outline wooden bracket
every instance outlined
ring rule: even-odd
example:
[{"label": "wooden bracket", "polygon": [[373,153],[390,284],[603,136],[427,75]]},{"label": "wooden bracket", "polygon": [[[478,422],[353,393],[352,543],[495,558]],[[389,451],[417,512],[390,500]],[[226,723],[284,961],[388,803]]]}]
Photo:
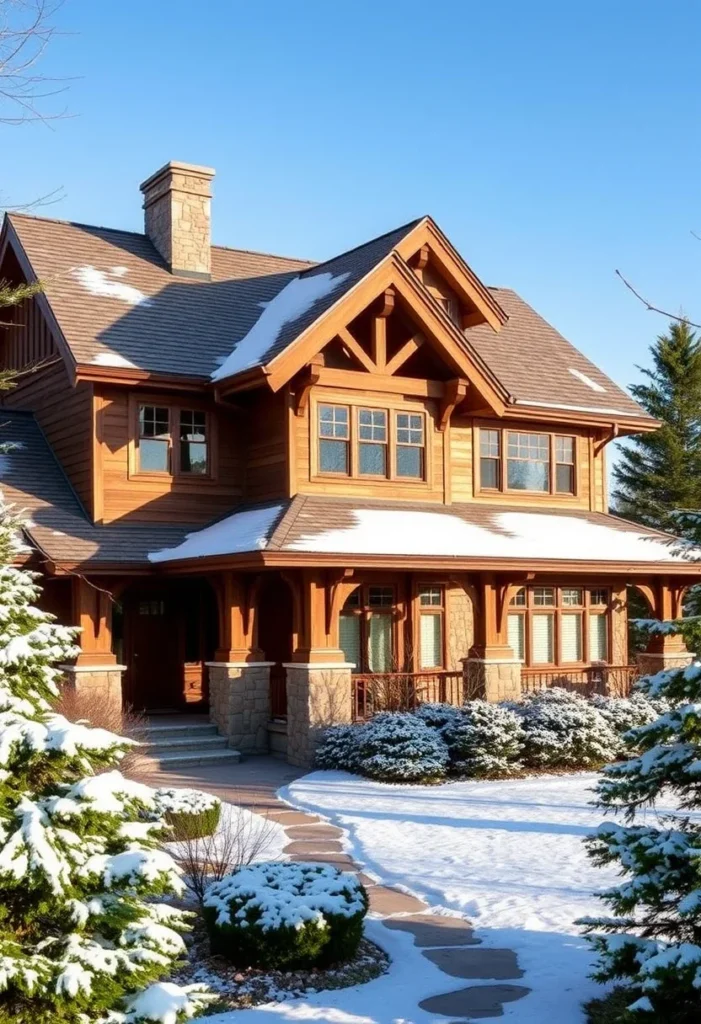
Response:
[{"label": "wooden bracket", "polygon": [[298,388],[295,392],[294,405],[294,411],[296,416],[300,417],[304,415],[308,405],[311,388],[319,381],[321,370],[324,365],[324,358],[323,353],[319,353],[309,362],[306,374],[302,379]]},{"label": "wooden bracket", "polygon": [[377,371],[377,365],[372,359],[364,350],[346,327],[341,327],[338,332],[338,336],[350,355],[354,357],[367,372],[373,373]]},{"label": "wooden bracket", "polygon": [[328,570],[326,574],[325,601],[325,632],[327,636],[331,633],[334,616],[337,609],[338,598],[342,595],[344,602],[347,596],[345,592],[347,588],[340,586],[345,583],[354,575],[354,569],[345,568],[337,570]]},{"label": "wooden bracket", "polygon": [[439,417],[437,427],[440,433],[445,431],[453,411],[457,405],[463,400],[466,394],[468,385],[466,381],[456,378],[446,382],[444,386],[444,393],[439,412]]},{"label": "wooden bracket", "polygon": [[593,451],[595,456],[598,456],[607,444],[618,436],[619,432],[619,428],[617,423],[613,423],[607,433],[597,442],[594,445]]},{"label": "wooden bracket", "polygon": [[385,371],[388,375],[394,375],[399,368],[424,344],[425,338],[422,333],[417,333],[404,344],[386,364]]},{"label": "wooden bracket", "polygon": [[379,299],[378,308],[375,315],[381,318],[387,318],[393,312],[395,304],[395,291],[391,288],[387,288]]},{"label": "wooden bracket", "polygon": [[417,271],[422,271],[428,265],[430,254],[429,245],[423,244],[413,259],[412,264]]}]

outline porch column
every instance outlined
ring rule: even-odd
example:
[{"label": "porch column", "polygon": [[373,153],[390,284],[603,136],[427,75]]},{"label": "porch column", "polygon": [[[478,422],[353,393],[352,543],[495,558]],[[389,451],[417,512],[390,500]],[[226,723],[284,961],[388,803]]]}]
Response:
[{"label": "porch column", "polygon": [[[694,655],[689,652],[682,635],[651,634],[645,653],[638,654],[638,663],[642,674],[653,674],[668,669],[685,667],[692,662]],[[682,618],[682,602],[684,590],[688,583],[684,581],[677,581],[667,576],[656,580],[650,585],[639,586],[651,605],[654,617],[662,621],[667,621]]]},{"label": "porch column", "polygon": [[515,658],[512,648],[508,645],[507,616],[512,583],[486,573],[478,577],[473,587],[466,583],[466,588],[473,598],[475,609],[475,642],[463,664],[466,699],[479,697],[488,701],[519,700],[521,696],[521,662]]},{"label": "porch column", "polygon": [[295,623],[294,628],[295,648],[292,662],[286,664],[288,717],[287,740],[287,756],[289,763],[304,767],[313,765],[317,745],[324,730],[332,725],[351,723],[353,707],[351,671],[354,665],[346,662],[339,644],[339,613],[348,596],[359,584],[352,582],[352,570],[303,570],[300,574],[288,578],[294,594]]},{"label": "porch column", "polygon": [[229,746],[243,753],[268,753],[268,736],[267,725],[270,718],[270,662],[264,661],[257,640],[257,608],[256,601],[259,576],[227,572],[212,581],[217,595],[219,616],[219,642],[214,661],[207,663],[209,674],[210,718],[221,734],[227,737]]},{"label": "porch column", "polygon": [[112,595],[108,587],[109,581],[93,582],[83,576],[73,576],[72,581],[72,620],[81,630],[77,642],[81,649],[74,663],[60,666],[66,677],[65,685],[75,691],[78,696],[85,695],[86,701],[94,699],[110,710],[122,714],[122,674],[126,667],[117,663],[117,659],[112,650]]}]

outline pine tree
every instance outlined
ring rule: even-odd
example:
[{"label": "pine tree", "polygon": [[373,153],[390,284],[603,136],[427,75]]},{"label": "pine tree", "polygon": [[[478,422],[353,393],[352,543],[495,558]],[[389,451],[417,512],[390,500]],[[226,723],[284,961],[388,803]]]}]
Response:
[{"label": "pine tree", "polygon": [[147,786],[125,779],[115,768],[129,742],[105,731],[71,723],[51,710],[60,672],[53,665],[74,655],[75,631],[59,625],[33,605],[39,591],[32,574],[12,564],[21,547],[19,523],[7,508],[0,508],[0,1023],[5,1024],[90,1024],[130,1024],[134,1021],[176,1021],[192,1015],[207,998],[198,986],[185,988],[160,981],[183,956],[186,915],[160,899],[183,888],[178,867],[159,845],[163,824],[154,811],[153,793]]},{"label": "pine tree", "polygon": [[[599,958],[594,976],[598,981],[622,980],[632,991],[626,1020],[672,1024],[691,1024],[701,1017],[701,820],[690,813],[701,811],[701,664],[670,670],[642,679],[637,686],[646,698],[667,700],[671,709],[650,723],[633,729],[625,736],[631,760],[607,766],[598,786],[598,805],[623,817],[624,823],[605,822],[587,842],[591,859],[598,865],[617,864],[626,877],[622,884],[601,895],[614,916],[582,920]],[[676,799],[679,815],[655,815],[653,806],[663,796]]]},{"label": "pine tree", "polygon": [[673,516],[675,509],[701,509],[701,345],[688,324],[682,321],[670,324],[667,334],[660,335],[651,347],[652,369],[641,369],[648,381],[631,387],[632,394],[648,413],[663,423],[659,430],[635,437],[621,449],[620,459],[613,472],[616,488],[613,494],[614,511],[624,517],[656,528],[678,532]]}]

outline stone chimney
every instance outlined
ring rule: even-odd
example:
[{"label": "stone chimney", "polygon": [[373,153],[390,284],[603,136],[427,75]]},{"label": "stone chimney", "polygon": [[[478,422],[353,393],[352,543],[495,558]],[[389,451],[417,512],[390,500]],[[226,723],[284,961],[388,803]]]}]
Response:
[{"label": "stone chimney", "polygon": [[212,168],[171,161],[153,174],[139,186],[144,196],[145,232],[165,260],[173,274],[198,277],[209,277],[211,273],[211,181],[215,173]]}]

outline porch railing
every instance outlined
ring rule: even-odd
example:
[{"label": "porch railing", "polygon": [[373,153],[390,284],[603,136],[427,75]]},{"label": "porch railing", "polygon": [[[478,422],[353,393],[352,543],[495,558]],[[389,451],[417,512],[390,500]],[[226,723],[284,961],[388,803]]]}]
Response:
[{"label": "porch railing", "polygon": [[558,687],[577,692],[584,696],[600,693],[605,693],[613,696],[624,697],[629,695],[633,684],[640,674],[638,667],[634,665],[615,666],[602,665],[570,670],[556,669],[541,670],[532,668],[522,668],[521,685],[523,693],[536,692],[553,687]]},{"label": "porch railing", "polygon": [[354,721],[367,720],[379,711],[408,711],[416,709],[421,703],[438,702],[459,705],[464,702],[463,671],[453,671],[425,671],[413,673],[359,674],[352,676],[353,710]]}]

